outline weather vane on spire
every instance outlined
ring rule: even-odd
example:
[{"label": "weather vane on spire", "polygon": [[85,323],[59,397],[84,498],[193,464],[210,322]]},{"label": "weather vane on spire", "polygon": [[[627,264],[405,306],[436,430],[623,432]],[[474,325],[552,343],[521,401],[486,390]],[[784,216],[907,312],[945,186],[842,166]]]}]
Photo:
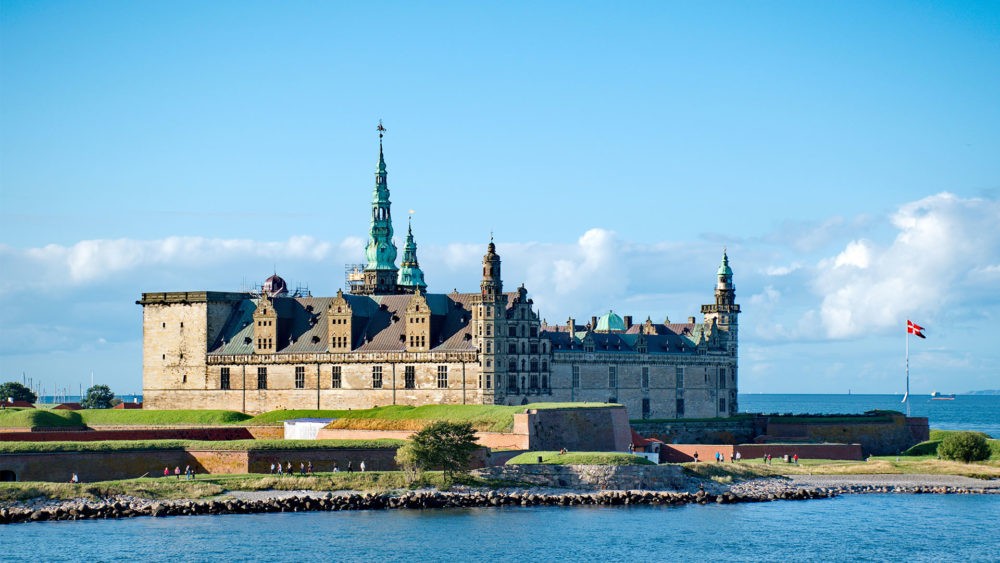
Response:
[{"label": "weather vane on spire", "polygon": [[379,139],[381,140],[385,131],[387,131],[387,130],[383,125],[382,119],[379,119],[378,125],[377,126],[377,130],[379,133]]}]

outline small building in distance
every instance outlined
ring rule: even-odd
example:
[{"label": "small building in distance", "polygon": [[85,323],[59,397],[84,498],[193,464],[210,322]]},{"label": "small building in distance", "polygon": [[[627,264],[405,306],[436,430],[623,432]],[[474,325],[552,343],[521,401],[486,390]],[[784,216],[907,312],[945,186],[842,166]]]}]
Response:
[{"label": "small building in distance", "polygon": [[728,417],[738,412],[738,315],[732,271],[725,251],[714,279],[714,300],[701,307],[701,321],[692,316],[682,323],[641,321],[610,311],[583,324],[570,317],[564,324],[543,323],[525,286],[504,290],[500,257],[493,239],[488,243],[479,274],[480,289],[472,292],[431,293],[419,264],[412,225],[408,225],[401,263],[398,267],[381,133],[364,266],[348,267],[345,287],[329,298],[289,291],[287,282],[275,273],[253,292],[188,291],[144,293],[137,303],[143,307],[143,395],[147,409],[225,409],[256,413],[280,409],[358,409],[389,405],[460,404],[518,405],[531,402],[592,401],[624,404],[633,418],[689,418]]}]

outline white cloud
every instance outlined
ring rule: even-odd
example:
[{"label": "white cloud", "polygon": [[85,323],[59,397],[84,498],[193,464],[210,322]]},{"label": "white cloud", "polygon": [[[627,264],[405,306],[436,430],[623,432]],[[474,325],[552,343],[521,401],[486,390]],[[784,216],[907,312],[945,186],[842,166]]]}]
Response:
[{"label": "white cloud", "polygon": [[883,248],[866,241],[852,241],[834,258],[820,261],[815,273],[814,286],[822,298],[820,316],[827,335],[834,338],[854,337],[868,332],[901,325],[907,316],[916,316],[927,322],[945,308],[963,302],[957,286],[961,279],[969,283],[994,283],[984,272],[983,262],[994,262],[1000,249],[1000,202],[979,199],[963,199],[948,193],[941,193],[902,206],[891,218],[891,223],[898,232],[891,244]]}]

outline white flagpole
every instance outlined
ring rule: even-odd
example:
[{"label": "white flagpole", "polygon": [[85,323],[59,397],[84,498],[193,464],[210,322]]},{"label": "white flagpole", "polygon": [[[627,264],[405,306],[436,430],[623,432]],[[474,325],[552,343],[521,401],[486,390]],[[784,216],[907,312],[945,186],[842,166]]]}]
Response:
[{"label": "white flagpole", "polygon": [[908,344],[909,326],[906,332],[906,358],[905,362],[906,382],[906,388],[905,392],[904,399],[906,403],[906,413],[909,418],[910,412],[909,389],[908,348]]}]

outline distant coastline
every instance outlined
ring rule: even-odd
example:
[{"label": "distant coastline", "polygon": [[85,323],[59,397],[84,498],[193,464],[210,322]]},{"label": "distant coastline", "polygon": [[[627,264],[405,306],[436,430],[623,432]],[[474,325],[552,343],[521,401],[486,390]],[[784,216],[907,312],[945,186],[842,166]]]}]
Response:
[{"label": "distant coastline", "polygon": [[970,391],[962,394],[964,395],[982,395],[993,396],[1000,395],[1000,389],[991,389],[987,390]]}]

